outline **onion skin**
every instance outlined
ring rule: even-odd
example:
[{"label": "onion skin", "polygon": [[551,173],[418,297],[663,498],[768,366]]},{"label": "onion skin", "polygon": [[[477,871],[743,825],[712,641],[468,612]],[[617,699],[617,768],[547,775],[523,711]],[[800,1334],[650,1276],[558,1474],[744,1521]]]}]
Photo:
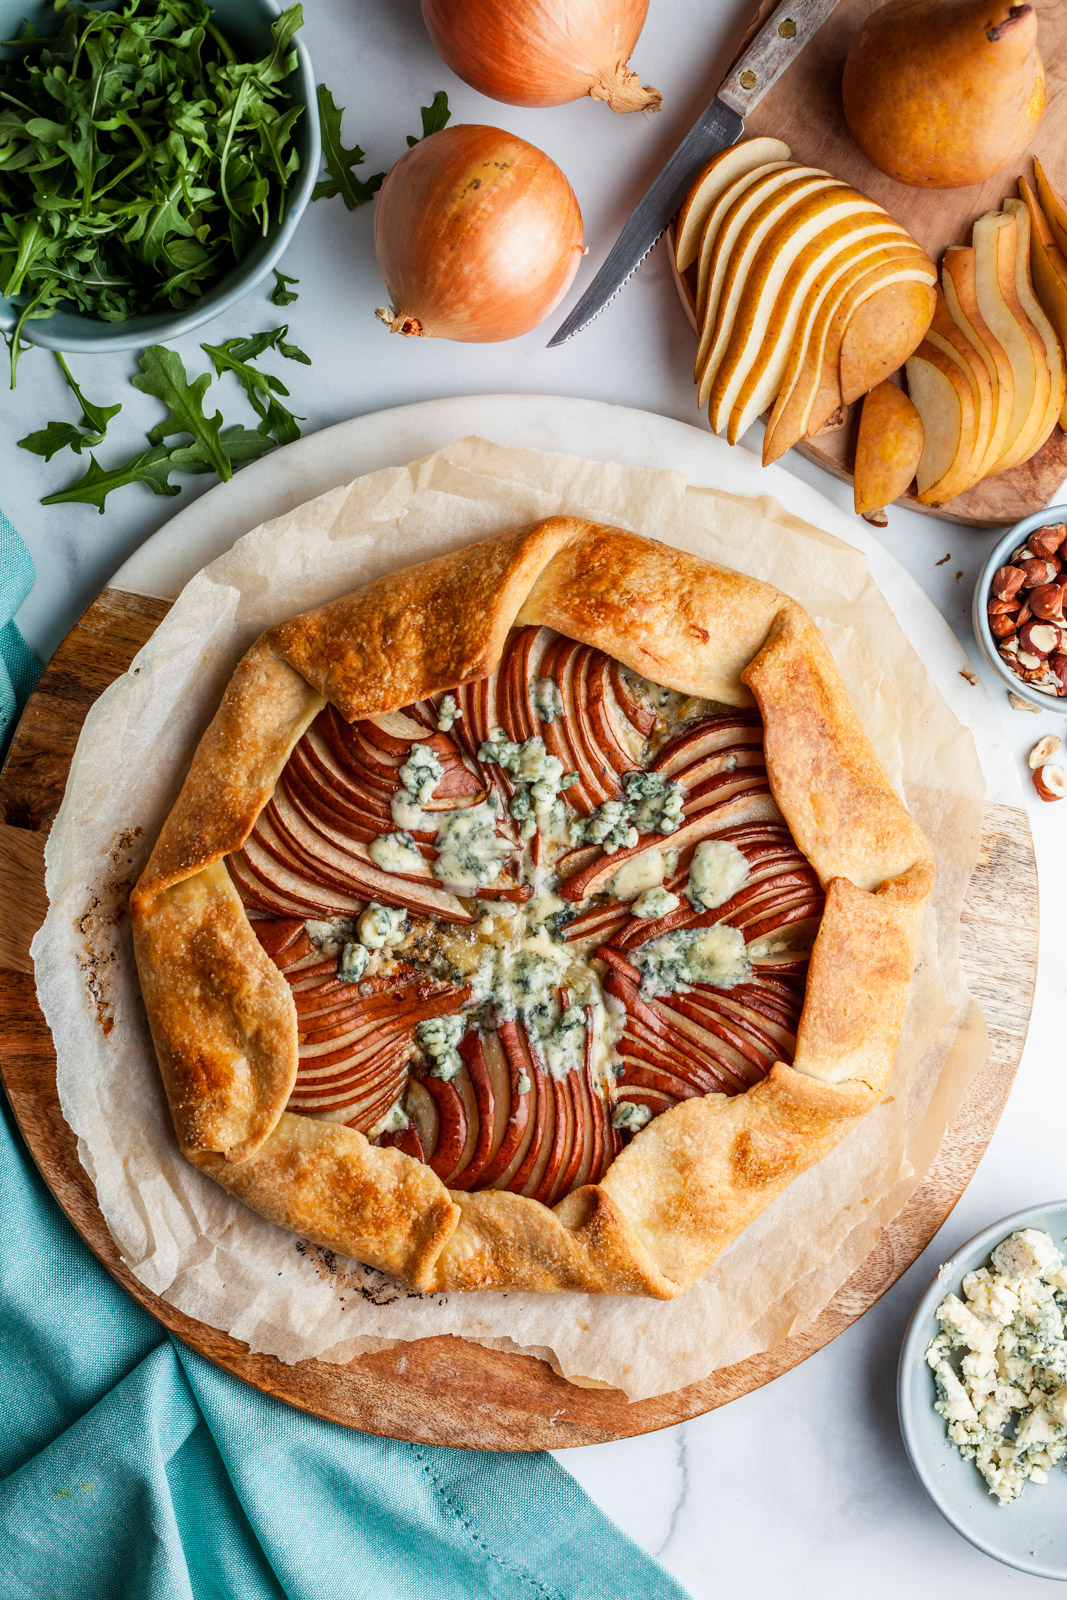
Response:
[{"label": "onion skin", "polygon": [[626,64],[643,27],[649,0],[422,0],[423,16],[432,41],[449,67],[465,82],[490,98],[525,107],[548,107],[574,101],[586,95],[605,102],[616,112],[659,109],[663,99],[657,90],[645,87]]},{"label": "onion skin", "polygon": [[581,209],[563,172],[547,155],[516,135],[482,125],[456,125],[422,139],[393,166],[376,198],[374,236],[378,264],[393,305],[376,313],[392,330],[409,336],[442,337],[464,342],[494,342],[530,332],[554,309],[570,286],[583,253]]}]

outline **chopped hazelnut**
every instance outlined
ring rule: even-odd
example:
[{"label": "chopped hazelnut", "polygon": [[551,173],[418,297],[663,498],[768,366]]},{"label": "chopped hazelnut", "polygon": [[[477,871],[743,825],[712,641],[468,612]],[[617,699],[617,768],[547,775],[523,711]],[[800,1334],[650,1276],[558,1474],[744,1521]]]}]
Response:
[{"label": "chopped hazelnut", "polygon": [[1064,589],[1061,584],[1047,583],[1033,588],[1027,597],[1027,603],[1033,615],[1043,620],[1061,622],[1063,618]]},{"label": "chopped hazelnut", "polygon": [[1053,801],[1063,799],[1067,794],[1067,767],[1057,764],[1044,764],[1034,771],[1033,776],[1034,787],[1040,798],[1045,801]]},{"label": "chopped hazelnut", "polygon": [[1067,538],[1067,524],[1060,523],[1046,526],[1031,533],[1028,543],[1035,556],[1048,559],[1056,554]]},{"label": "chopped hazelnut", "polygon": [[1028,763],[1031,770],[1035,770],[1050,761],[1061,747],[1061,740],[1059,736],[1054,734],[1047,734],[1037,742],[1030,753]]},{"label": "chopped hazelnut", "polygon": [[1060,628],[1051,623],[1032,620],[1025,623],[1019,631],[1021,650],[1043,659],[1060,647],[1062,636]]},{"label": "chopped hazelnut", "polygon": [[999,568],[994,574],[991,587],[993,599],[1006,600],[1014,597],[1023,586],[1025,579],[1025,575],[1020,568],[1012,565],[1006,565]]}]

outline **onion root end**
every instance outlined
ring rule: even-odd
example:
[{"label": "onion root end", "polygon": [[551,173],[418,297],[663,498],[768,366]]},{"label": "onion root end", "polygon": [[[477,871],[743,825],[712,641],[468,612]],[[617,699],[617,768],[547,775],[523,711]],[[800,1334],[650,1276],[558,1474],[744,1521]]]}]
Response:
[{"label": "onion root end", "polygon": [[406,336],[423,337],[427,336],[420,320],[416,317],[394,313],[392,309],[380,306],[375,309],[375,315],[387,327],[390,332],[399,333]]},{"label": "onion root end", "polygon": [[623,63],[619,63],[609,72],[605,72],[593,81],[588,92],[594,100],[605,101],[615,113],[642,111],[656,112],[662,108],[662,96],[659,90],[642,84],[637,74]]}]

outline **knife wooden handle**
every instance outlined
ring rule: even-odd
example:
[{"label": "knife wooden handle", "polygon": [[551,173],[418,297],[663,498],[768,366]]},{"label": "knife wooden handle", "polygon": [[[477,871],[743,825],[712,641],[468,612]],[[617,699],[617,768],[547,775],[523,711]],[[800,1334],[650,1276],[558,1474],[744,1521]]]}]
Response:
[{"label": "knife wooden handle", "polygon": [[718,92],[719,99],[744,118],[791,64],[837,6],[839,0],[782,0],[748,48],[734,65]]}]

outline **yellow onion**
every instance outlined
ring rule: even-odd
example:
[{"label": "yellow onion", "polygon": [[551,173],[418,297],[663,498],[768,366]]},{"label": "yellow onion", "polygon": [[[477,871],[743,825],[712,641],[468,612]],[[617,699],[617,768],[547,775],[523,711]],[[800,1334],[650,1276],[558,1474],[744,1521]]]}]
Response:
[{"label": "yellow onion", "polygon": [[557,105],[589,95],[605,102],[616,112],[660,109],[660,92],[643,86],[626,64],[639,36],[647,14],[648,0],[422,0],[423,15],[432,40],[444,60],[461,79],[488,97],[529,108]]},{"label": "yellow onion", "polygon": [[394,333],[486,343],[515,337],[537,326],[561,300],[572,280],[583,252],[581,210],[565,175],[547,155],[516,135],[483,125],[456,125],[425,138],[409,150],[390,171],[376,199],[374,235],[378,265],[392,301],[391,310],[379,307],[376,313]]}]

